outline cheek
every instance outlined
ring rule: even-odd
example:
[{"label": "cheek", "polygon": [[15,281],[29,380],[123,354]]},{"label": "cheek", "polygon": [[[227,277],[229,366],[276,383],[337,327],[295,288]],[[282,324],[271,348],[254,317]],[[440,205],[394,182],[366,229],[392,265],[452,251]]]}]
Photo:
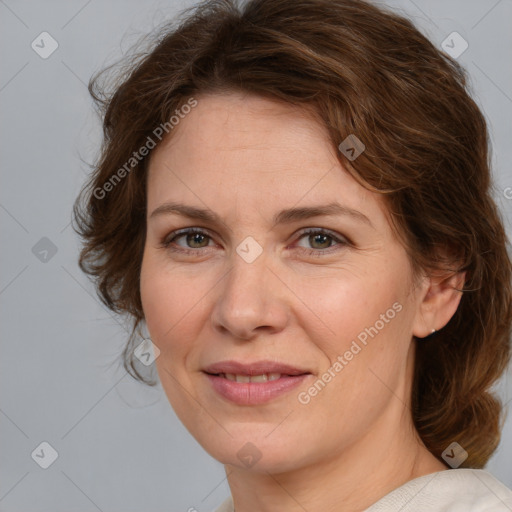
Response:
[{"label": "cheek", "polygon": [[162,350],[168,350],[166,341],[171,335],[185,314],[186,298],[183,294],[187,291],[172,274],[162,269],[154,259],[146,255],[143,260],[140,279],[141,299],[146,324],[153,342]]},{"label": "cheek", "polygon": [[195,346],[194,341],[199,338],[199,331],[204,324],[206,301],[205,296],[211,287],[206,277],[197,273],[193,274],[170,268],[157,257],[150,254],[143,259],[140,281],[141,297],[145,320],[151,338],[161,351],[164,359],[175,365],[186,355],[185,351],[190,350]]},{"label": "cheek", "polygon": [[[319,425],[339,425],[347,436],[357,436],[360,428],[364,428],[372,422],[394,396],[390,389],[397,390],[404,377],[408,353],[407,328],[409,317],[404,304],[404,299],[395,281],[389,276],[384,279],[376,274],[373,279],[369,276],[365,279],[357,278],[338,280],[335,285],[317,282],[314,288],[309,288],[308,303],[321,319],[315,324],[328,326],[329,334],[325,336],[326,328],[314,332],[312,323],[304,328],[308,330],[309,337],[326,357],[322,357],[323,362],[318,381],[312,387],[304,389],[299,401],[315,419],[310,420]],[[346,423],[347,415],[352,418],[351,423]]]},{"label": "cheek", "polygon": [[[335,356],[342,354],[349,349],[353,340],[359,341],[362,346],[369,340],[387,337],[391,333],[393,325],[400,323],[401,295],[392,276],[383,277],[381,272],[369,274],[346,274],[341,278],[335,279],[331,276],[321,279],[316,279],[301,290],[300,295],[306,298],[304,302],[314,314],[307,317],[319,327],[317,339],[319,343],[323,344],[330,356]],[[311,334],[314,324],[310,323],[306,328]]]},{"label": "cheek", "polygon": [[[329,415],[342,421],[349,410],[356,424],[365,425],[383,408],[390,398],[389,388],[396,389],[404,375],[408,353],[407,332],[408,314],[403,303],[404,299],[394,279],[350,279],[339,281],[336,286],[319,287],[308,297],[315,298],[317,310],[322,320],[329,328],[329,335],[325,337],[325,329],[316,335],[309,331],[310,337],[324,355],[320,378],[327,385],[316,399],[316,389],[306,389],[301,398],[307,402],[311,397],[310,411],[315,411],[319,421],[329,421]],[[316,388],[323,389],[323,385],[319,383]],[[338,404],[335,408],[327,404]],[[323,289],[325,293],[318,293]]]}]

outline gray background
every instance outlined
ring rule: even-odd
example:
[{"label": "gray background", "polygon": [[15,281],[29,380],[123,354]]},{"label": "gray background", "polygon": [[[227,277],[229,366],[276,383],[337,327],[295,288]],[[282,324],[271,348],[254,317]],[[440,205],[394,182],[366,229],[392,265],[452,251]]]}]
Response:
[{"label": "gray background", "polygon": [[[78,241],[69,224],[72,204],[88,171],[84,162],[92,162],[100,140],[100,130],[85,86],[91,74],[119,57],[139,36],[193,2],[116,0],[31,1],[0,0],[1,71],[0,76],[1,183],[0,212],[2,257],[0,280],[1,323],[1,426],[0,511],[7,512],[77,511],[144,512],[186,511],[192,506],[200,512],[211,510],[229,494],[222,465],[207,455],[176,418],[160,386],[152,389],[128,377],[117,360],[127,335],[121,323],[98,303],[92,286],[77,268]],[[512,63],[512,0],[390,0],[384,3],[403,9],[439,47],[448,34],[457,30],[470,46],[458,59],[469,71],[475,96],[490,122],[497,198],[510,233],[512,202],[504,191],[512,185],[511,162]],[[501,445],[487,468],[512,488],[512,418],[507,419]],[[48,31],[60,46],[48,59],[42,59],[30,46],[42,31]],[[30,454],[45,440],[58,451],[58,459],[46,470],[36,464]],[[509,372],[497,387],[505,403],[512,399],[512,382]],[[58,251],[54,254],[31,249],[46,236]]]}]

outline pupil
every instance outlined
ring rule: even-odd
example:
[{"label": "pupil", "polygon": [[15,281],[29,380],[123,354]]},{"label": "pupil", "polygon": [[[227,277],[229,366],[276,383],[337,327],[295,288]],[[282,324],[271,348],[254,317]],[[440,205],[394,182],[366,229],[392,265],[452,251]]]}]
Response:
[{"label": "pupil", "polygon": [[201,244],[201,238],[205,238],[203,237],[205,236],[199,233],[197,233],[189,235],[189,242],[191,239],[191,243],[194,244],[196,243]]},{"label": "pupil", "polygon": [[[311,236],[315,244],[317,241],[320,245],[324,245],[326,242],[328,243],[329,236],[327,235],[320,234],[316,234]],[[323,239],[323,242],[320,240]]]}]

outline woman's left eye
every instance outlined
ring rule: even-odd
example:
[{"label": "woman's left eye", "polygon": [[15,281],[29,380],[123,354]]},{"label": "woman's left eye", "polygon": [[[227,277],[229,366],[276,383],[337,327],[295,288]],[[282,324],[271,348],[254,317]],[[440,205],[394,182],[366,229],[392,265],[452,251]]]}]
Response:
[{"label": "woman's left eye", "polygon": [[[323,253],[329,253],[333,250],[325,251],[334,247],[336,250],[344,246],[348,245],[348,241],[341,236],[335,235],[330,232],[323,229],[310,229],[300,234],[299,240],[305,238],[308,244],[313,247],[313,250],[306,248],[307,252],[311,254],[320,255]],[[337,246],[333,244],[337,242]]]},{"label": "woman's left eye", "polygon": [[[163,240],[161,245],[166,248],[172,251],[190,254],[194,253],[197,254],[199,249],[203,249],[211,246],[209,242],[214,240],[210,234],[200,229],[194,228],[187,228],[182,230],[172,233]],[[311,247],[305,247],[299,244],[297,246],[303,248],[310,255],[320,256],[324,254],[328,254],[350,244],[348,240],[327,230],[319,228],[310,229],[300,232],[297,240],[305,239],[307,244]],[[186,247],[176,242],[181,238],[185,241]]]}]

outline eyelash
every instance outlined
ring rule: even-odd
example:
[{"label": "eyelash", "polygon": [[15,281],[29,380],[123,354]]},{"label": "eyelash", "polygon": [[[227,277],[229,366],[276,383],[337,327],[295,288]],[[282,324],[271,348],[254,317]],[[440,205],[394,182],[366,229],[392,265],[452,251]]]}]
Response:
[{"label": "eyelash", "polygon": [[[308,256],[323,257],[321,256],[329,255],[333,252],[341,249],[345,246],[351,245],[350,241],[344,237],[337,236],[329,230],[321,228],[309,228],[299,233],[299,240],[308,235],[316,235],[320,234],[325,235],[337,242],[340,247],[332,246],[326,249],[309,249],[301,248],[306,252]],[[207,248],[192,249],[178,248],[172,244],[175,240],[189,234],[201,234],[211,239],[213,238],[208,232],[198,228],[184,228],[184,229],[173,232],[164,239],[161,243],[161,247],[174,252],[190,255],[194,254],[197,255],[199,251]]]}]

